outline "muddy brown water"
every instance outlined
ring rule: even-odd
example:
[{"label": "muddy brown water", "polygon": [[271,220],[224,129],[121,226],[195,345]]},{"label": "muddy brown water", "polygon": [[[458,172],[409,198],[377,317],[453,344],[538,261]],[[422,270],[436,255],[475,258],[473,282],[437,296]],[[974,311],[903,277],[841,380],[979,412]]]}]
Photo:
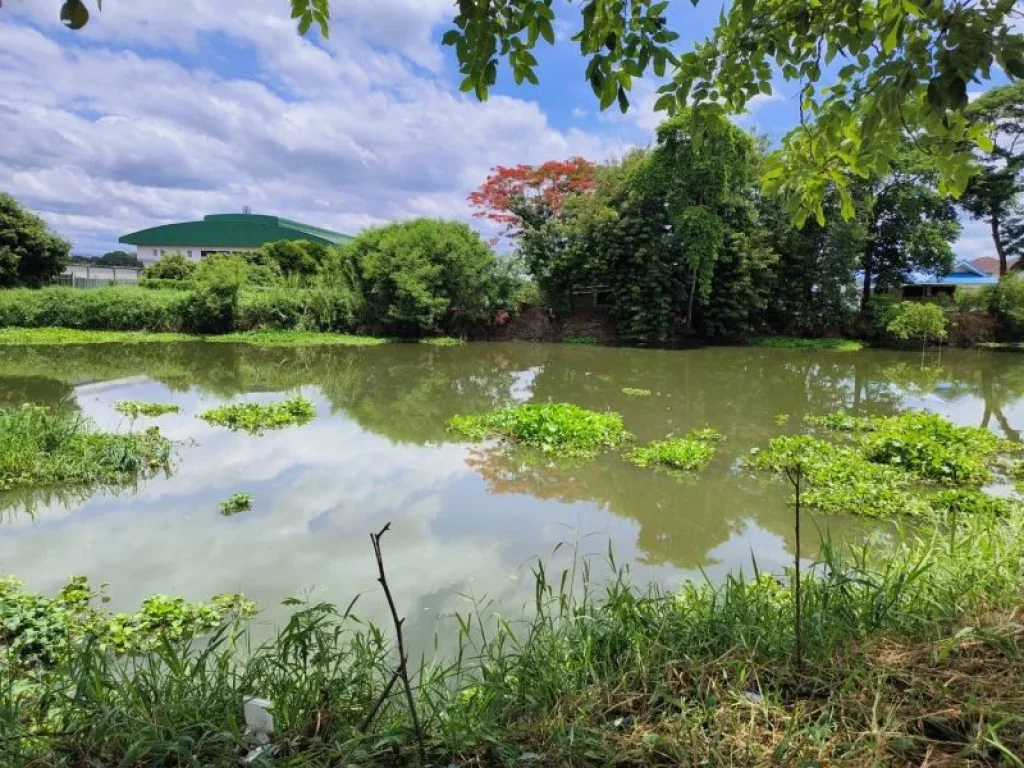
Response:
[{"label": "muddy brown water", "polygon": [[[112,607],[127,610],[152,593],[180,594],[192,600],[240,590],[260,604],[266,627],[286,615],[279,601],[290,596],[344,604],[361,592],[360,613],[382,617],[368,533],[393,523],[383,546],[397,599],[419,634],[474,600],[511,615],[533,600],[532,569],[540,557],[551,573],[587,560],[596,580],[608,573],[608,545],[637,581],[675,585],[693,578],[723,579],[730,572],[781,569],[793,556],[792,515],[784,482],[742,472],[741,458],[778,434],[799,431],[803,416],[844,409],[881,414],[920,407],[1018,439],[1024,420],[1024,356],[982,351],[945,351],[922,360],[919,353],[714,348],[668,351],[515,343],[476,343],[450,349],[399,343],[371,348],[261,348],[244,345],[181,343],[0,348],[0,405],[68,402],[106,428],[130,428],[112,404],[125,399],[178,403],[183,412],[137,423],[135,428],[154,423],[179,443],[174,473],[117,492],[68,489],[0,494],[0,573],[18,575],[32,588],[52,593],[73,573],[111,584]],[[727,436],[709,469],[684,479],[633,467],[614,451],[575,466],[537,465],[511,450],[452,442],[444,429],[448,418],[517,402],[551,400],[622,413],[627,428],[643,441],[710,425]],[[238,400],[270,401],[298,391],[315,402],[318,416],[309,424],[254,437],[207,425],[195,416],[206,408]],[[802,546],[811,560],[821,529],[838,538],[864,535],[867,524],[852,518],[806,518]],[[218,503],[239,490],[253,493],[254,509],[230,518],[219,515]],[[650,398],[627,397],[622,387],[650,389]]]}]

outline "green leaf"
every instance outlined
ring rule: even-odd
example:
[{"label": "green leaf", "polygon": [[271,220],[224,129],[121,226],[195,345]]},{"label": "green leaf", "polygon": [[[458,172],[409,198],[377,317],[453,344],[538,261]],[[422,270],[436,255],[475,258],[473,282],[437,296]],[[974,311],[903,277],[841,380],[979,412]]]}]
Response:
[{"label": "green leaf", "polygon": [[452,30],[446,31],[442,38],[442,45],[451,46],[455,45],[460,40],[461,36],[458,30]]},{"label": "green leaf", "polygon": [[674,93],[668,93],[661,96],[655,101],[653,109],[657,112],[664,111],[668,111],[674,108],[676,101]]},{"label": "green leaf", "polygon": [[302,16],[298,26],[298,32],[300,36],[305,36],[308,32],[312,23],[312,15],[308,13],[304,13]]},{"label": "green leaf", "polygon": [[620,110],[624,115],[628,111],[629,103],[625,89],[621,85],[618,89],[617,97]]},{"label": "green leaf", "polygon": [[538,19],[538,23],[541,35],[548,43],[553,45],[555,42],[555,38],[551,22],[547,19],[542,17]]}]

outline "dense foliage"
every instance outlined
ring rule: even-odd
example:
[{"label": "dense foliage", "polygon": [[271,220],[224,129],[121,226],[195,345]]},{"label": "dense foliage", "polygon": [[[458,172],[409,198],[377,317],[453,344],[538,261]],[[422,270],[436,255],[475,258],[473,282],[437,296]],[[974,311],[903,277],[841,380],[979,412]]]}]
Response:
[{"label": "dense foliage", "polygon": [[144,277],[150,279],[173,280],[183,281],[191,279],[198,264],[179,252],[171,252],[163,256],[144,269]]},{"label": "dense foliage", "polygon": [[677,472],[685,472],[704,468],[715,455],[716,449],[713,443],[723,437],[714,429],[695,430],[682,437],[672,437],[651,442],[635,448],[626,455],[627,460],[639,467],[655,467]]},{"label": "dense foliage", "polygon": [[23,207],[10,195],[0,193],[0,286],[39,286],[49,282],[65,268],[70,256],[70,244],[50,230],[43,220]]},{"label": "dense foliage", "polygon": [[886,327],[888,331],[900,339],[919,338],[922,342],[922,346],[926,346],[929,339],[936,340],[941,340],[947,337],[947,320],[945,314],[941,308],[934,304],[921,302],[901,302],[896,308]]}]

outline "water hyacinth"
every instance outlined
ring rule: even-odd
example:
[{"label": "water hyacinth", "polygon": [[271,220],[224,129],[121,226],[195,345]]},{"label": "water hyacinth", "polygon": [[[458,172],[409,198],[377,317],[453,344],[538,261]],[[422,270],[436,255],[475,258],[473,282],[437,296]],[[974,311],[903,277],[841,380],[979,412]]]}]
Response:
[{"label": "water hyacinth", "polygon": [[140,418],[140,416],[155,417],[167,414],[180,412],[180,406],[172,404],[143,402],[139,401],[117,401],[113,407],[116,411],[125,415],[132,419]]},{"label": "water hyacinth", "polygon": [[244,431],[258,436],[268,429],[278,429],[294,425],[306,424],[315,417],[316,413],[313,403],[299,395],[282,401],[270,403],[238,403],[221,406],[202,413],[200,418],[214,425],[223,426],[236,431]]},{"label": "water hyacinth", "polygon": [[716,448],[712,443],[724,439],[723,435],[715,429],[706,428],[692,430],[686,436],[655,441],[637,447],[625,455],[626,459],[638,467],[655,467],[676,471],[690,471],[704,468],[716,454]]},{"label": "water hyacinth", "polygon": [[491,438],[500,438],[515,444],[533,448],[556,457],[569,458],[591,458],[602,450],[616,447],[632,437],[624,428],[621,415],[614,413],[600,413],[565,403],[547,403],[512,406],[480,415],[455,416],[448,423],[448,430],[456,435],[475,441]]}]

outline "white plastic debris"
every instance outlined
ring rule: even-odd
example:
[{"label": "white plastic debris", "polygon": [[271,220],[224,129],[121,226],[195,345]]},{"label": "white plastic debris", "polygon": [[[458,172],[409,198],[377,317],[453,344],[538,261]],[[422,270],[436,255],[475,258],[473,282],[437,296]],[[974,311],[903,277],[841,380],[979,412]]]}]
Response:
[{"label": "white plastic debris", "polygon": [[246,735],[258,745],[246,755],[245,763],[251,765],[261,757],[269,757],[273,755],[277,746],[270,743],[270,737],[274,731],[274,720],[272,712],[273,705],[270,700],[257,697],[243,697],[243,704],[244,716],[247,728]]}]

